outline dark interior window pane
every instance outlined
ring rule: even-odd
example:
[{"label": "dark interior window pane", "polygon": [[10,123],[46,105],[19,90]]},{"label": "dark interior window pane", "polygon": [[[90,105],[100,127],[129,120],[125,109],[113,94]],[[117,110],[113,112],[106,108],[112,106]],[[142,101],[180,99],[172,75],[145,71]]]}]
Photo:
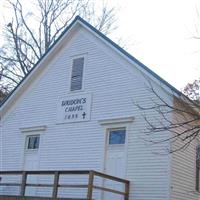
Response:
[{"label": "dark interior window pane", "polygon": [[123,128],[122,130],[111,130],[109,134],[109,144],[125,144],[125,138],[126,132]]},{"label": "dark interior window pane", "polygon": [[29,136],[28,139],[28,149],[38,149],[39,147],[39,136]]},{"label": "dark interior window pane", "polygon": [[35,137],[34,144],[34,149],[38,148],[39,146],[39,137]]},{"label": "dark interior window pane", "polygon": [[29,136],[28,141],[28,149],[32,149],[33,147],[31,138]]}]

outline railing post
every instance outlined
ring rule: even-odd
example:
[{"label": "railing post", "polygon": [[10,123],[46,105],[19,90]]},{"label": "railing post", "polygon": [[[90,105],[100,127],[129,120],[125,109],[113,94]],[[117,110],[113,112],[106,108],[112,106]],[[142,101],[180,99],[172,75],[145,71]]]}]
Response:
[{"label": "railing post", "polygon": [[54,175],[54,182],[52,196],[53,198],[57,198],[58,189],[59,179],[59,173],[57,170]]},{"label": "railing post", "polygon": [[87,200],[92,200],[93,188],[94,177],[94,173],[95,172],[91,171],[89,173],[88,185]]},{"label": "railing post", "polygon": [[27,175],[26,171],[23,171],[22,174],[22,180],[20,194],[22,196],[26,195],[25,194],[26,185]]},{"label": "railing post", "polygon": [[129,190],[130,184],[131,183],[127,182],[125,184],[125,193],[124,200],[129,200]]}]

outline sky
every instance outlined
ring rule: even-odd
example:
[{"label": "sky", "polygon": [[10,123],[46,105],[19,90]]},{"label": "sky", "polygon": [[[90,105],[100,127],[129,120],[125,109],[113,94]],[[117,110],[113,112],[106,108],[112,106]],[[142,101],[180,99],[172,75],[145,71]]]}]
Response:
[{"label": "sky", "polygon": [[[197,11],[198,9],[200,14],[200,0],[109,0],[107,5],[117,8],[116,13],[117,24],[118,28],[109,36],[115,41],[120,38],[125,44],[127,51],[156,73],[178,89],[182,89],[186,84],[200,77],[200,40],[194,39],[193,36],[197,36],[199,30],[199,37],[200,35],[200,17]],[[0,45],[2,42],[1,34],[3,25],[10,14],[4,6],[5,0],[0,0],[0,17],[4,20],[0,20]],[[28,1],[23,0],[24,1],[24,5],[28,7]],[[102,0],[93,0],[99,2]]]}]

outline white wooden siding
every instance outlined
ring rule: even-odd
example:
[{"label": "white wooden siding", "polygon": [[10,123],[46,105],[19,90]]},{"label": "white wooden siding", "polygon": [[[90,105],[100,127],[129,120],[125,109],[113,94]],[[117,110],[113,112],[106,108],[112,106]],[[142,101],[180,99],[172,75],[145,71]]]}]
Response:
[{"label": "white wooden siding", "polygon": [[[196,139],[186,148],[188,149],[177,151],[178,152],[172,154],[171,175],[171,200],[199,200],[200,198],[200,193],[196,191],[196,146],[199,144],[197,139]],[[184,143],[179,139],[179,140],[172,144],[172,148],[174,149],[178,149],[182,147]],[[188,118],[183,117],[183,115],[181,119],[180,114],[178,117],[179,121],[178,120],[179,124],[187,119],[191,119],[189,115],[185,116]],[[186,129],[184,127],[180,127],[176,130],[182,132]],[[176,121],[177,123],[177,118],[176,114],[174,112],[173,118],[175,123]],[[188,109],[183,104],[181,108],[182,109]],[[180,106],[180,102],[179,104],[177,104],[175,99],[175,106]]]},{"label": "white wooden siding", "polygon": [[[93,169],[103,171],[105,134],[103,127],[97,121],[104,119],[122,118],[129,116],[134,116],[134,121],[130,126],[128,144],[127,179],[131,180],[130,200],[169,200],[169,173],[170,168],[169,155],[158,155],[170,144],[160,144],[156,146],[151,146],[144,141],[145,133],[144,135],[145,123],[140,112],[134,102],[136,101],[146,105],[152,105],[151,96],[144,84],[147,81],[134,66],[127,62],[101,42],[94,36],[83,29],[75,34],[71,41],[57,56],[49,65],[44,72],[40,74],[37,80],[25,92],[14,106],[14,109],[6,115],[2,122],[2,126],[3,142],[1,148],[2,152],[1,157],[1,169],[6,170],[21,170],[23,162],[25,135],[20,132],[20,128],[47,125],[47,129],[44,131],[40,149],[40,170],[59,169],[65,170],[78,169]],[[64,96],[70,94],[70,80],[71,59],[73,56],[87,54],[87,63],[85,67],[84,82],[84,92],[92,94],[92,106],[91,121],[87,122],[60,124],[56,124],[56,108],[58,100]],[[157,117],[156,113],[148,112],[148,116],[153,120]],[[159,134],[155,138],[166,138],[168,134]],[[167,94],[159,90],[160,94],[163,98],[167,98]]]}]

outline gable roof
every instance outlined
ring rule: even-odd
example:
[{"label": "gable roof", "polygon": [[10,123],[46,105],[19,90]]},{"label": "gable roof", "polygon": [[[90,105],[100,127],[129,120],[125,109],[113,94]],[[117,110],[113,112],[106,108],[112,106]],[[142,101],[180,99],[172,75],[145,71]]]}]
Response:
[{"label": "gable roof", "polygon": [[150,69],[134,57],[118,45],[102,33],[95,28],[90,24],[82,18],[80,16],[76,16],[74,20],[71,23],[62,33],[54,43],[48,50],[38,61],[34,66],[29,72],[14,89],[0,104],[0,108],[4,108],[3,107],[15,94],[16,96],[17,91],[21,85],[23,85],[26,80],[31,76],[32,72],[36,70],[43,60],[47,59],[49,52],[53,51],[55,47],[64,37],[76,23],[78,23],[82,25],[91,31],[96,34],[102,39],[104,40],[116,50],[123,55],[133,62],[137,64],[142,69],[151,75],[156,79],[162,83],[175,93],[175,94],[179,96],[183,95],[182,93],[166,81]]}]

